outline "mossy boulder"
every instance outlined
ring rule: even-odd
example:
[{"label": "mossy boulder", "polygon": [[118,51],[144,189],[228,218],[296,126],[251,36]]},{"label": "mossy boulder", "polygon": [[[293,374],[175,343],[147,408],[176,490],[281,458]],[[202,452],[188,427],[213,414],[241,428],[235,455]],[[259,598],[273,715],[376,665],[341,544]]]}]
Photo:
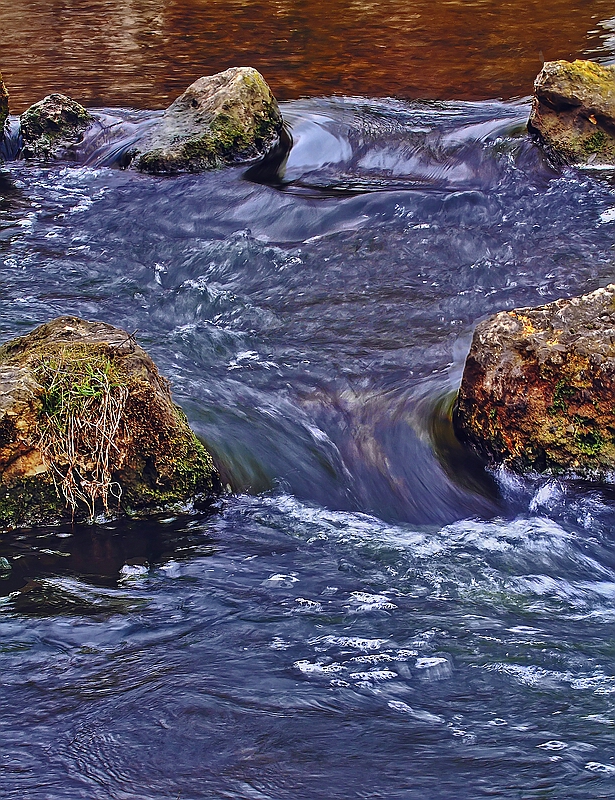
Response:
[{"label": "mossy boulder", "polygon": [[277,143],[282,129],[283,121],[278,105],[262,75],[255,69],[248,67],[234,67],[212,76],[202,77],[192,84],[164,113],[159,123],[135,147],[131,166],[141,171],[159,174],[197,172],[251,161],[264,155]]},{"label": "mossy boulder", "polygon": [[5,85],[2,79],[2,75],[0,72],[0,142],[3,138],[5,125],[9,112],[9,95]]},{"label": "mossy boulder", "polygon": [[532,109],[528,125],[529,130],[537,135],[551,156],[557,161],[573,165],[598,164],[615,165],[615,66],[602,66],[590,61],[580,60],[570,62],[562,61],[546,62],[536,79]]},{"label": "mossy boulder", "polygon": [[90,519],[101,513],[108,515],[139,514],[184,506],[188,503],[209,504],[220,492],[220,481],[210,455],[189,428],[185,415],[172,401],[168,382],[161,376],[152,360],[128,333],[107,324],[62,316],[0,347],[0,529],[52,523],[64,519]]},{"label": "mossy boulder", "polygon": [[67,157],[71,149],[82,140],[85,130],[95,122],[95,118],[81,105],[67,96],[60,94],[51,94],[28,108],[20,117],[21,134],[23,142],[22,152],[23,158],[35,158],[46,160]]},{"label": "mossy boulder", "polygon": [[615,284],[583,296],[555,302],[542,306],[498,313],[477,326],[466,362],[454,416],[456,433],[493,466],[502,464],[516,472],[532,471],[602,480],[615,472]]}]

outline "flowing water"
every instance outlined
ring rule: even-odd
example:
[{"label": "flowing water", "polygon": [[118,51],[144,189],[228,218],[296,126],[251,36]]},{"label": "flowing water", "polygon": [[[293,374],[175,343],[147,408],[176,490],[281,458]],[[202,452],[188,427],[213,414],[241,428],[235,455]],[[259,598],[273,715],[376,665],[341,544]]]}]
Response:
[{"label": "flowing water", "polygon": [[[457,445],[448,415],[475,323],[495,311],[582,293],[614,280],[615,188],[609,172],[553,169],[525,131],[529,101],[310,98],[281,104],[292,143],[258,166],[169,179],[137,175],[117,167],[135,135],[157,117],[154,111],[100,108],[101,124],[77,149],[74,162],[42,167],[17,160],[17,119],[0,178],[0,340],[8,339],[62,313],[100,319],[133,331],[172,382],[174,393],[217,461],[229,490],[212,513],[13,532],[0,537],[0,774],[3,797],[29,800],[222,798],[268,800],[511,798],[518,800],[615,797],[615,488],[488,472]],[[610,61],[607,23],[599,56]]]}]

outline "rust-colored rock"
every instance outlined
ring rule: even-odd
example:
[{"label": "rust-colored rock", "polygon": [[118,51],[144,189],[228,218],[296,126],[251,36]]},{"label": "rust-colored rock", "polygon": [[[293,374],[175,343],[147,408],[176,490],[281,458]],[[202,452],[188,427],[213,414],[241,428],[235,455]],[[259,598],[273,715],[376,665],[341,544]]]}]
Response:
[{"label": "rust-colored rock", "polygon": [[516,472],[533,471],[601,479],[615,471],[615,284],[583,296],[534,308],[524,308],[497,314],[477,326],[465,368],[454,417],[455,428],[460,438],[469,444],[492,465],[502,464]]},{"label": "rust-colored rock", "polygon": [[598,164],[615,165],[615,67],[603,66],[590,61],[578,60],[571,62],[561,60],[546,63],[534,82],[535,94],[528,129],[536,134],[556,161],[576,165]]},{"label": "rust-colored rock", "polygon": [[110,515],[145,512],[180,507],[193,500],[208,503],[219,493],[220,481],[209,454],[190,429],[184,414],[172,401],[169,386],[147,354],[126,332],[103,323],[64,316],[0,347],[0,530],[12,527],[55,522],[63,518],[91,518],[101,512]]}]

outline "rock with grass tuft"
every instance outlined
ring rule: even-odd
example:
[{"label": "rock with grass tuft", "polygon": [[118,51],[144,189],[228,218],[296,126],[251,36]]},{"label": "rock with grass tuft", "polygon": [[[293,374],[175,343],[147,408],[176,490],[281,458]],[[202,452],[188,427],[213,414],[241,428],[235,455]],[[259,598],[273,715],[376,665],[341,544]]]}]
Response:
[{"label": "rock with grass tuft", "polygon": [[133,154],[132,166],[141,171],[160,174],[198,172],[251,161],[264,155],[279,141],[283,123],[279,107],[266,82],[258,71],[249,67],[234,67],[212,76],[202,77],[192,84],[164,113],[160,121],[148,135],[137,143]]},{"label": "rock with grass tuft", "polygon": [[531,471],[601,480],[615,473],[615,284],[583,296],[561,300],[538,307],[502,312],[482,322],[477,326],[466,362],[454,419],[457,433],[494,467],[501,464],[517,472]]},{"label": "rock with grass tuft", "polygon": [[193,504],[208,505],[219,494],[220,482],[210,455],[189,428],[185,415],[173,402],[168,384],[145,351],[125,332],[107,324],[64,316],[0,347],[0,529],[52,523],[64,519],[91,519],[98,515],[141,514]]},{"label": "rock with grass tuft", "polygon": [[561,60],[545,63],[535,82],[535,94],[528,129],[537,135],[555,161],[573,165],[585,165],[590,164],[615,165],[615,66],[602,66],[591,61],[577,60],[570,62]]},{"label": "rock with grass tuft", "polygon": [[95,118],[81,105],[67,96],[55,93],[48,96],[28,108],[20,117],[21,133],[23,143],[22,154],[24,158],[35,158],[46,160],[69,157],[72,149],[81,142],[86,129],[95,122]]}]

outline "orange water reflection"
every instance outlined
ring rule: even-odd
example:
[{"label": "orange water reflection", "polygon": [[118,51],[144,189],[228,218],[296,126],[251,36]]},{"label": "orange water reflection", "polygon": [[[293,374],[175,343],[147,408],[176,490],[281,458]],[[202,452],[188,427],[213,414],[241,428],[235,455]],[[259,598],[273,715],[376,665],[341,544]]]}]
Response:
[{"label": "orange water reflection", "polygon": [[0,33],[2,45],[0,66],[12,96],[12,110],[16,112],[53,90],[64,91],[88,105],[129,105],[147,108],[164,107],[195,78],[235,65],[252,65],[261,70],[280,99],[333,94],[461,99],[524,96],[531,92],[532,82],[544,59],[581,57],[598,53],[608,33],[599,22],[613,16],[612,0],[373,0],[46,0],[0,0]]}]

